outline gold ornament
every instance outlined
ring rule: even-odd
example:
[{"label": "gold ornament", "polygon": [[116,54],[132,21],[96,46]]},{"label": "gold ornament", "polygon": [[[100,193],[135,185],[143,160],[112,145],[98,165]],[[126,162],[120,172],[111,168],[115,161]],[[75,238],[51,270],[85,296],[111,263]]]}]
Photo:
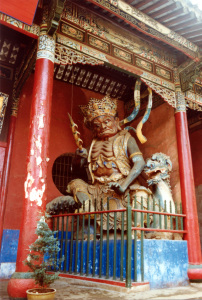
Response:
[{"label": "gold ornament", "polygon": [[117,113],[117,100],[112,100],[109,96],[105,96],[104,98],[100,100],[100,99],[91,98],[89,101],[88,105],[80,105],[80,108],[84,117],[84,122],[90,122],[97,117],[105,115],[111,116],[115,117]]}]

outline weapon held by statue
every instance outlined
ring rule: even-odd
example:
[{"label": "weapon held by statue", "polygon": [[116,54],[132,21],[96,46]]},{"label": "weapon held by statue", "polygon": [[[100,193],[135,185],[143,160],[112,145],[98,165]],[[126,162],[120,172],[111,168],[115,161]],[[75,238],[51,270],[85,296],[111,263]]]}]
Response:
[{"label": "weapon held by statue", "polygon": [[80,132],[76,129],[78,129],[78,125],[75,123],[74,122],[72,118],[68,112],[68,116],[70,121],[70,126],[75,140],[76,144],[79,149],[79,152],[82,153],[83,151],[83,142],[80,138]]}]

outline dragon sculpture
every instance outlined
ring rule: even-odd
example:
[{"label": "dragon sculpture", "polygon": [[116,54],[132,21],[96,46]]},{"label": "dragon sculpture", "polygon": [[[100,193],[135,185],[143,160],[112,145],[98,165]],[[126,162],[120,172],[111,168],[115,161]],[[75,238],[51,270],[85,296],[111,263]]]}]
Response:
[{"label": "dragon sculpture", "polygon": [[160,200],[160,205],[163,210],[169,212],[175,212],[175,206],[172,195],[170,184],[170,173],[172,169],[172,164],[169,156],[166,155],[162,153],[155,153],[150,158],[146,160],[146,164],[144,170],[144,171],[148,177],[147,184],[152,187],[152,190],[154,198]]},{"label": "dragon sculpture", "polygon": [[[173,200],[171,188],[170,183],[170,175],[172,168],[172,163],[169,156],[162,153],[155,153],[150,158],[146,160],[146,164],[144,170],[144,171],[148,177],[147,182],[150,187],[152,191],[152,196],[156,204],[155,206],[161,206],[156,209],[158,211],[162,211],[170,213],[175,213],[175,204]],[[146,236],[148,238],[157,238],[182,239],[178,234],[166,233],[157,233],[147,233]],[[167,229],[171,229],[171,218],[168,216]],[[161,218],[161,227],[165,229],[164,219],[164,215]],[[156,221],[155,227],[159,229],[159,216]],[[174,217],[172,221],[174,223]],[[149,225],[152,227],[152,224]]]}]

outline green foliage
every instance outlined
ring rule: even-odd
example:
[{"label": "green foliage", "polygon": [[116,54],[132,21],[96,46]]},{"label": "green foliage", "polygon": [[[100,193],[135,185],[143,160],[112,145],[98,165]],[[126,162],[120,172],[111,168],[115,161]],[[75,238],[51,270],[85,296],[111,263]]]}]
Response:
[{"label": "green foliage", "polygon": [[59,279],[58,273],[52,274],[47,274],[47,267],[54,267],[54,269],[57,269],[57,265],[63,261],[57,258],[57,255],[60,250],[59,241],[53,235],[57,232],[49,229],[48,225],[45,221],[45,217],[42,217],[38,222],[36,232],[35,232],[38,237],[35,242],[30,245],[30,253],[27,258],[24,262],[30,269],[33,273],[33,278],[35,279],[35,283],[43,287],[48,286],[52,283],[57,279]]}]

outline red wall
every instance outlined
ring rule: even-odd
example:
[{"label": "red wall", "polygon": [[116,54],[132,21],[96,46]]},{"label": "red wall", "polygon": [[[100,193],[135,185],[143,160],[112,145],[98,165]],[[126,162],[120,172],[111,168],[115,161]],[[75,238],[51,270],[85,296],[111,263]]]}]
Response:
[{"label": "red wall", "polygon": [[194,175],[195,185],[196,186],[202,185],[202,129],[194,131],[190,135],[190,140],[192,156],[193,166]]},{"label": "red wall", "polygon": [[[4,119],[3,124],[2,130],[0,134],[0,141],[3,142],[7,142],[7,137],[9,125],[10,115],[11,114],[12,98],[13,85],[13,81],[3,78],[1,78],[0,91],[1,92],[6,94],[9,95]],[[1,144],[0,146],[1,148]]]},{"label": "red wall", "polygon": [[9,125],[10,115],[11,113],[12,97],[13,81],[3,78],[1,78],[0,91],[1,92],[6,94],[9,95],[5,114],[3,122],[3,126],[0,135],[0,186],[1,184],[1,180],[4,163],[4,159],[7,145],[7,137]]},{"label": "red wall", "polygon": [[[83,118],[80,113],[79,104],[86,104],[91,97],[101,98],[104,96],[66,83],[54,80],[52,110],[50,136],[48,173],[47,182],[47,196],[48,202],[56,197],[61,195],[55,186],[52,179],[52,165],[57,157],[64,153],[73,152],[77,149],[72,135],[70,127],[67,113],[72,114],[73,120],[77,123],[79,127],[78,129],[84,142],[84,147],[89,145],[91,138],[91,132],[83,126]],[[11,166],[8,187],[7,202],[4,223],[4,228],[11,229],[17,229],[20,227],[20,223],[22,211],[22,206],[24,195],[24,186],[26,167],[26,160],[28,141],[28,137],[30,117],[30,113],[34,75],[32,74],[27,81],[22,91],[20,101],[15,133],[11,162]],[[120,113],[120,117],[123,118],[124,109],[123,108],[123,103],[119,101],[118,105],[118,109]]]},{"label": "red wall", "polygon": [[202,246],[202,128],[191,133],[190,134],[190,140],[192,156],[193,167],[195,184],[196,198],[197,203],[197,207],[199,226],[200,232],[201,248]]},{"label": "red wall", "polygon": [[[170,156],[172,162],[171,183],[171,187],[174,200],[178,203],[181,201],[180,186],[179,174],[178,157],[177,148],[176,131],[175,124],[174,109],[169,105],[165,101],[165,103],[152,110],[149,118],[147,122],[143,125],[142,134],[147,138],[147,142],[143,144],[140,143],[136,136],[136,139],[145,159],[149,158],[153,154],[159,152],[165,153],[166,155]],[[141,119],[142,117],[136,121],[132,124],[135,128]]]},{"label": "red wall", "polygon": [[10,171],[8,185],[8,190],[6,202],[6,209],[4,219],[4,228],[11,229],[19,229],[20,225],[21,216],[22,210],[22,201],[23,197],[24,185],[26,166],[26,151],[28,144],[28,134],[29,126],[30,108],[31,100],[32,86],[33,76],[30,76],[22,92],[19,104],[18,116],[16,122],[15,132],[13,144],[13,148],[10,165]]}]

